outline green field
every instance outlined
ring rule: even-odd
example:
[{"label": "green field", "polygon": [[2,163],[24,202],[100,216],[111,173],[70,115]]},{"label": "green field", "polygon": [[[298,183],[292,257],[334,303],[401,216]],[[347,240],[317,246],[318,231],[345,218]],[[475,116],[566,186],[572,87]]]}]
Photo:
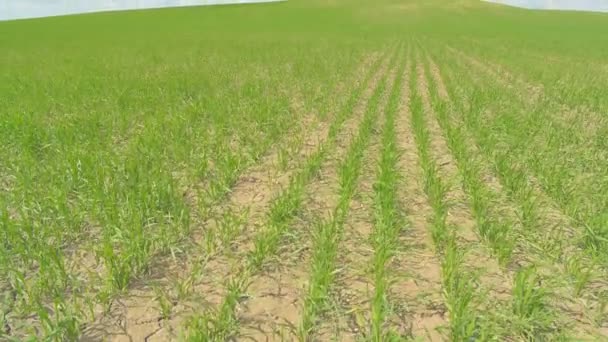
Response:
[{"label": "green field", "polygon": [[608,14],[530,11],[469,0],[356,0],[291,0],[283,3],[144,10],[0,22],[0,341],[162,341],[177,340],[194,341],[408,341],[608,341],[608,18]]}]

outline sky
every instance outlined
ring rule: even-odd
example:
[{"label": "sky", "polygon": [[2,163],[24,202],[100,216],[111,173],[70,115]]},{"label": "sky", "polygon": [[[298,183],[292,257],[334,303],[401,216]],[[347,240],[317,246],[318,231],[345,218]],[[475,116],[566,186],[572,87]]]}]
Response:
[{"label": "sky", "polygon": [[544,9],[567,10],[576,10],[595,11],[608,12],[608,0],[487,0],[487,1],[512,5],[520,7],[535,9]]},{"label": "sky", "polygon": [[185,6],[203,5],[233,3],[261,2],[269,0],[0,0],[0,20],[41,17],[68,14],[82,13],[100,11],[131,9]]}]

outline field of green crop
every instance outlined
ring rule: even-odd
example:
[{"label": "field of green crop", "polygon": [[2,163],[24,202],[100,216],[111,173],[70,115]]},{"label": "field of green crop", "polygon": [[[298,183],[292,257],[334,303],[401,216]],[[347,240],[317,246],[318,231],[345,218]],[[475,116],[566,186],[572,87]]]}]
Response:
[{"label": "field of green crop", "polygon": [[283,3],[166,9],[93,14],[0,23],[0,341],[235,341],[491,341],[608,341],[608,14],[529,11],[469,0],[291,0]]}]

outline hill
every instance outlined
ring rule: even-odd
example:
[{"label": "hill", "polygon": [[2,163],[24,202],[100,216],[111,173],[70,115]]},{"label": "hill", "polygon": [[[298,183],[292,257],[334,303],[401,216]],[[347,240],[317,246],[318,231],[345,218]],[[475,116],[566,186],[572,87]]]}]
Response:
[{"label": "hill", "polygon": [[608,80],[606,14],[530,11],[468,0],[397,1],[291,0],[283,3],[143,10],[0,22],[0,340],[177,340],[200,341],[243,340],[454,340],[600,340],[608,338],[608,153]]}]

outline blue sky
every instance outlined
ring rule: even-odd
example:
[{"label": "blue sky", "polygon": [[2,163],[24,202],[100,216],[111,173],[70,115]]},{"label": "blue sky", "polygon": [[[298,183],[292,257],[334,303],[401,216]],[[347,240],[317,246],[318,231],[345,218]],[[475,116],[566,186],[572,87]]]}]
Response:
[{"label": "blue sky", "polygon": [[265,0],[0,0],[0,20],[38,17],[98,11],[127,9],[146,8],[200,5],[230,3],[260,2]]}]

